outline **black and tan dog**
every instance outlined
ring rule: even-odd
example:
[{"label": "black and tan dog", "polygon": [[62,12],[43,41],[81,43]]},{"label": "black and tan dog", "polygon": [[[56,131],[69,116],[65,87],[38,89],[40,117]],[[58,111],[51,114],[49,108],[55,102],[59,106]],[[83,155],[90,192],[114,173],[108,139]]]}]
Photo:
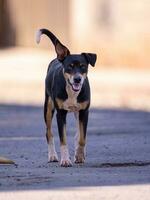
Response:
[{"label": "black and tan dog", "polygon": [[77,120],[78,126],[78,132],[75,138],[75,154],[74,159],[75,163],[83,163],[85,160],[85,153],[86,135],[88,119],[89,110],[90,102],[90,89],[89,82],[87,76],[88,69],[88,65],[94,66],[96,61],[96,54],[88,53],[75,54],[71,54],[67,47],[64,46],[49,30],[45,29],[41,29],[37,31],[36,40],[39,44],[42,33],[43,34],[47,35],[50,39],[55,47],[55,50],[57,54],[57,58],[53,60],[49,65],[45,82],[45,96],[44,115],[47,128],[46,134],[48,145],[48,156],[49,162],[54,162],[58,161],[58,157],[55,149],[54,138],[51,129],[52,119],[55,108],[57,111],[57,119],[58,129],[60,140],[60,144],[61,160],[60,162],[61,166],[67,167],[72,166],[66,140],[66,118],[67,112],[74,112]]}]

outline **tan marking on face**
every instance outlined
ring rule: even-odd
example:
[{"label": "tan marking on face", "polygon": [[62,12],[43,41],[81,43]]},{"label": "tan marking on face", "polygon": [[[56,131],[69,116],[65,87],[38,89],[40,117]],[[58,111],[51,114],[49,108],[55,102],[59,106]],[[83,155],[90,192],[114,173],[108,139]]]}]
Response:
[{"label": "tan marking on face", "polygon": [[82,75],[84,78],[84,80],[87,76],[87,73],[83,73]]},{"label": "tan marking on face", "polygon": [[[70,86],[71,87],[68,83],[68,78],[72,85],[74,81],[73,82],[74,76],[76,74],[71,74],[64,72],[64,69],[63,71],[64,77],[66,81],[66,84]],[[82,85],[87,76],[87,73],[80,74],[79,72],[79,74],[82,80],[82,82],[81,80]]]},{"label": "tan marking on face", "polygon": [[70,80],[72,75],[63,71],[64,76],[66,81],[69,79]]}]

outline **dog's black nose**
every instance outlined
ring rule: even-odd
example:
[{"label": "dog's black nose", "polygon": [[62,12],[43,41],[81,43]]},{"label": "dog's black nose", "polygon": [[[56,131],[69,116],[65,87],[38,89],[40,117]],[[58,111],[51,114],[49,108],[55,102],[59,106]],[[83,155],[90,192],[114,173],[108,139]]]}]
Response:
[{"label": "dog's black nose", "polygon": [[76,83],[80,83],[81,81],[81,77],[79,76],[75,77],[74,78],[74,82]]}]

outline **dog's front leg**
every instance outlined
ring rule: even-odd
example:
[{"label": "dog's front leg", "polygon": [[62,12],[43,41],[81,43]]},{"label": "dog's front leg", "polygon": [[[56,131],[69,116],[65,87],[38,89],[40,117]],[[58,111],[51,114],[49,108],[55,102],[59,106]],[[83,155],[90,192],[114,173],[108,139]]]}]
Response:
[{"label": "dog's front leg", "polygon": [[75,114],[77,121],[78,129],[75,139],[75,155],[74,162],[77,163],[84,163],[85,159],[85,151],[86,137],[87,125],[88,121],[88,117],[89,111],[87,110],[80,110],[82,111],[78,111],[80,112]]},{"label": "dog's front leg", "polygon": [[58,129],[60,140],[60,147],[61,155],[61,159],[60,163],[62,167],[68,167],[72,166],[72,163],[71,162],[69,153],[66,139],[66,117],[67,111],[63,110],[57,110],[57,119]]}]

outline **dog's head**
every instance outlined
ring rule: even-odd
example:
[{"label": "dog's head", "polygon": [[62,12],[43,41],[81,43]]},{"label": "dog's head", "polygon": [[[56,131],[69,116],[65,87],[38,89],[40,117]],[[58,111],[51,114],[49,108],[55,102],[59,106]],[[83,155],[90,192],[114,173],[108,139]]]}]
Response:
[{"label": "dog's head", "polygon": [[60,43],[57,43],[55,47],[55,48],[57,55],[58,60],[63,63],[63,70],[64,76],[66,80],[66,83],[70,85],[73,91],[78,92],[81,90],[82,86],[87,75],[88,70],[88,66],[89,64],[94,67],[96,60],[97,57],[96,54],[90,53],[72,54],[70,54],[70,51],[65,46]]}]

